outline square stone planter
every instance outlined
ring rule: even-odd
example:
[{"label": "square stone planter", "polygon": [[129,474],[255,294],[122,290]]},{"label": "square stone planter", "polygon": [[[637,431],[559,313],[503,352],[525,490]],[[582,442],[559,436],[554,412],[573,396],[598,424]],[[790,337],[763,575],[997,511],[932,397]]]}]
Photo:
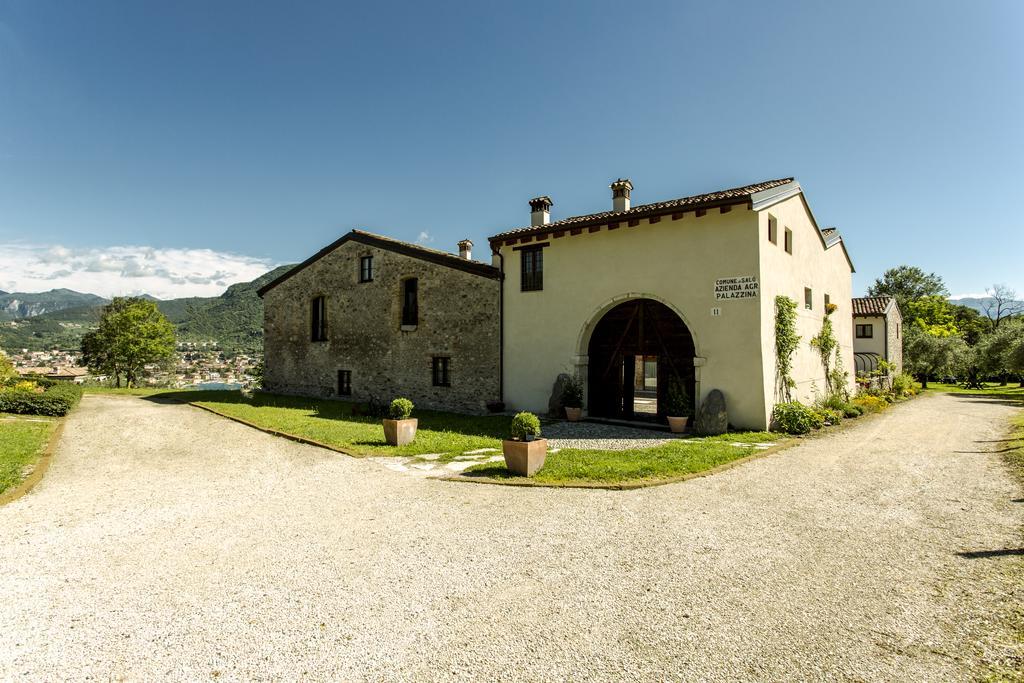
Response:
[{"label": "square stone planter", "polygon": [[536,439],[531,441],[502,440],[502,449],[507,469],[514,474],[521,476],[531,477],[543,467],[546,458],[547,448],[547,439]]},{"label": "square stone planter", "polygon": [[386,442],[390,445],[395,446],[402,446],[414,442],[418,424],[418,419],[414,418],[401,420],[383,419],[383,425]]}]

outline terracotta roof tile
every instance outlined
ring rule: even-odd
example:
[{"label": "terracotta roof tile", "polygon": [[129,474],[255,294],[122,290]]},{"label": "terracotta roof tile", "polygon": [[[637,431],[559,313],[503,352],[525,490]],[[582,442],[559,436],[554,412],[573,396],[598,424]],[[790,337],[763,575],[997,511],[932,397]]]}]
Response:
[{"label": "terracotta roof tile", "polygon": [[864,297],[852,299],[852,308],[854,316],[879,316],[884,315],[886,309],[893,298],[889,296],[876,296],[872,297]]},{"label": "terracotta roof tile", "polygon": [[489,238],[492,242],[536,232],[545,232],[565,227],[570,227],[583,223],[596,223],[605,221],[622,220],[643,215],[676,209],[693,209],[708,205],[727,202],[731,199],[741,199],[762,191],[771,189],[794,181],[793,177],[762,182],[735,188],[632,207],[630,210],[621,212],[609,211],[592,214],[570,217],[543,225],[522,227],[500,233]]}]

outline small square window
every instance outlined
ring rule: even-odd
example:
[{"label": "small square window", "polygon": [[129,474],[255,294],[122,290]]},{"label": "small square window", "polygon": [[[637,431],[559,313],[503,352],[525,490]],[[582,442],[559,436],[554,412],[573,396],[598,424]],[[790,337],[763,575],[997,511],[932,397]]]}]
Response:
[{"label": "small square window", "polygon": [[432,360],[432,382],[434,387],[447,387],[451,386],[450,377],[450,357],[436,356]]},{"label": "small square window", "polygon": [[813,291],[809,288],[805,288],[804,291],[805,307],[808,311],[813,309]]},{"label": "small square window", "polygon": [[869,338],[873,338],[873,324],[858,324],[855,331],[856,337],[865,339]]},{"label": "small square window", "polygon": [[339,396],[347,396],[351,395],[351,370],[338,370],[338,385],[337,392]]},{"label": "small square window", "polygon": [[777,244],[777,219],[769,214],[768,221],[768,238],[771,243]]},{"label": "small square window", "polygon": [[360,259],[360,270],[359,279],[360,283],[373,282],[373,256],[362,256]]},{"label": "small square window", "polygon": [[793,252],[793,242],[792,231],[786,227],[784,235],[784,248],[787,253],[792,254]]}]

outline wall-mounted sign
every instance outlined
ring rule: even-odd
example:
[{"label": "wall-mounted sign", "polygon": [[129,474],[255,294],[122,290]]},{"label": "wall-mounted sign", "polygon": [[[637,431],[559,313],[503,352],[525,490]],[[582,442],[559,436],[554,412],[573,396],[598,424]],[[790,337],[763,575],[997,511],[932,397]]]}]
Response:
[{"label": "wall-mounted sign", "polygon": [[714,291],[716,300],[728,300],[757,298],[759,293],[759,284],[756,276],[743,276],[739,277],[733,277],[716,279]]}]

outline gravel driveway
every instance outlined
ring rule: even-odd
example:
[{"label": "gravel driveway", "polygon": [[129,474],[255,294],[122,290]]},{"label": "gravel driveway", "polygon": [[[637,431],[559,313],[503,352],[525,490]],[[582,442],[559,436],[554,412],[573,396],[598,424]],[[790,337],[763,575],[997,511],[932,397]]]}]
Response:
[{"label": "gravel driveway", "polygon": [[1024,495],[993,452],[1014,409],[996,401],[926,396],[847,429],[711,477],[637,491],[554,490],[461,484],[404,476],[374,463],[278,439],[190,407],[129,398],[88,396],[70,419],[48,474],[32,493],[0,509],[0,679],[163,679],[524,680],[705,680],[748,679],[961,680],[983,673],[981,658],[1017,655],[999,620],[1021,596],[1019,552],[966,557],[957,553],[1021,548]]}]

